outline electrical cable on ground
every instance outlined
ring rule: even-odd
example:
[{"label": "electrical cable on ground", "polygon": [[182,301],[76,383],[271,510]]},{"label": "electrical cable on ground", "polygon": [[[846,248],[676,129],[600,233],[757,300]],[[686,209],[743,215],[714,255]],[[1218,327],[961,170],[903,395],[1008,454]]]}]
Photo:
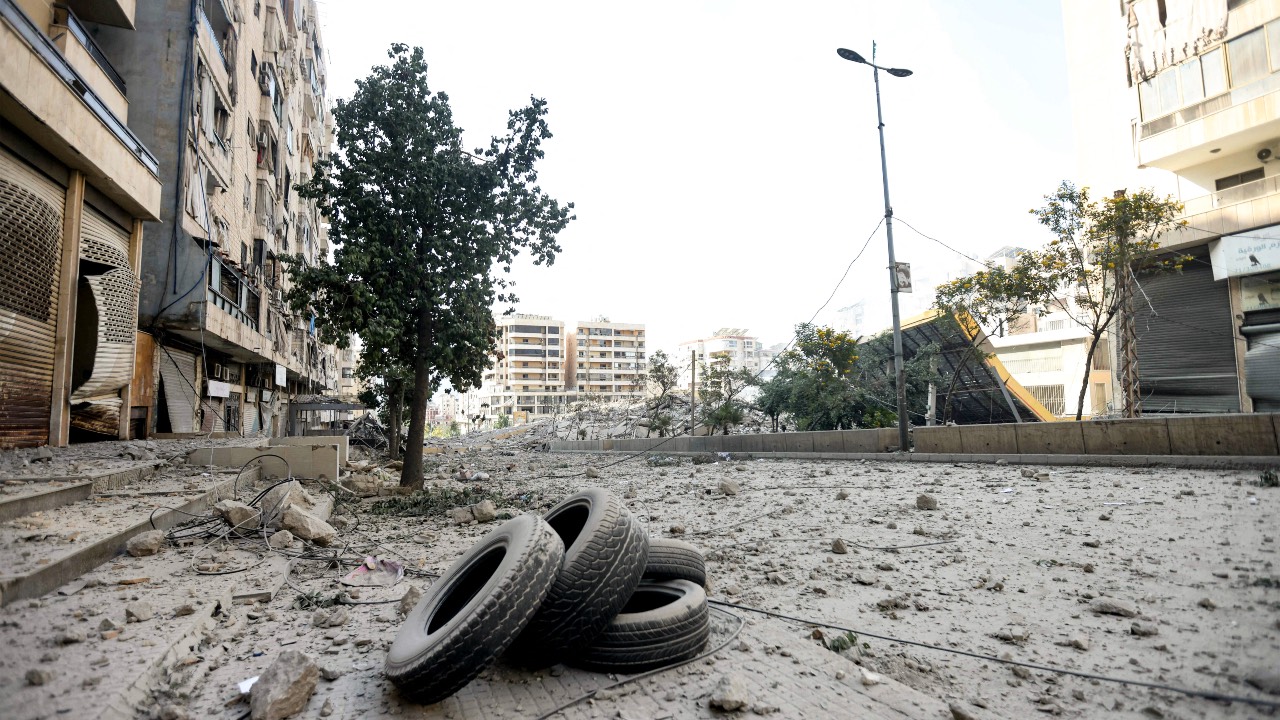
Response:
[{"label": "electrical cable on ground", "polygon": [[815,620],[798,617],[759,608],[713,599],[707,599],[711,604],[765,615],[780,619],[852,633],[860,637],[866,637],[974,658],[981,660],[1088,679],[1173,692],[1193,697],[1226,702],[1236,702],[1260,707],[1280,708],[1280,701],[1231,695],[1210,691],[1197,690],[1140,680],[1120,678],[999,657],[878,634]]}]

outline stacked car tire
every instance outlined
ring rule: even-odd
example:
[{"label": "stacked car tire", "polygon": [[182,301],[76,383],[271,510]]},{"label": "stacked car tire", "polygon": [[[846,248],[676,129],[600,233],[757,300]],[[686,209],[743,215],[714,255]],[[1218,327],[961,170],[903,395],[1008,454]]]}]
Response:
[{"label": "stacked car tire", "polygon": [[539,668],[562,663],[600,672],[635,673],[689,660],[701,654],[710,632],[704,559],[696,547],[677,540],[650,539],[619,498],[601,489],[588,489],[569,497],[540,516],[529,514],[509,520],[473,545],[428,590],[407,617],[387,656],[385,673],[405,697],[420,703],[435,703],[455,693],[500,658],[516,666]]}]

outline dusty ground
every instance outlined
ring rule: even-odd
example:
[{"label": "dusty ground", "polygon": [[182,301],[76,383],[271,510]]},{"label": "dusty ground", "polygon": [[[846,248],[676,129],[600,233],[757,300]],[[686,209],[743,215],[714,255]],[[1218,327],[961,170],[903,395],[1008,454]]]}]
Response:
[{"label": "dusty ground", "polygon": [[[1279,701],[1245,683],[1246,676],[1280,668],[1280,572],[1274,567],[1280,490],[1256,488],[1257,472],[1047,468],[1048,477],[1025,477],[1018,467],[982,465],[914,465],[868,462],[742,461],[651,467],[640,458],[605,468],[620,456],[561,455],[508,450],[428,457],[429,466],[449,471],[463,465],[492,474],[479,490],[501,496],[507,514],[542,508],[589,483],[618,491],[653,535],[682,537],[707,551],[712,598],[857,629],[858,647],[843,653],[857,663],[904,683],[932,702],[905,703],[893,716],[943,718],[951,701],[978,717],[1023,718],[1042,712],[1085,718],[1247,718],[1280,715],[1272,710],[1019,668],[869,637],[869,633],[1109,676]],[[281,649],[302,649],[329,671],[306,712],[341,717],[423,714],[397,701],[379,672],[400,620],[396,602],[408,584],[423,586],[493,524],[453,526],[438,514],[410,516],[372,512],[381,499],[339,504],[341,555],[379,554],[404,560],[412,575],[395,588],[361,590],[341,623],[322,622],[333,610],[304,607],[336,597],[338,569],[303,556],[271,603],[226,608],[204,624],[189,622],[181,607],[214,602],[233,583],[279,585],[289,562],[269,550],[249,575],[196,575],[193,553],[219,555],[231,567],[258,562],[253,545],[168,548],[155,558],[125,558],[94,573],[105,585],[0,608],[0,638],[12,651],[0,657],[0,715],[14,718],[73,716],[97,689],[123,682],[131,667],[167,653],[161,674],[133,704],[135,717],[242,717],[247,711],[234,684],[261,672]],[[742,642],[762,669],[787,660],[760,652],[769,633],[827,655],[810,625],[755,615]],[[670,675],[669,690],[650,692],[672,717],[709,717],[703,668]],[[574,716],[647,717],[658,711],[624,691],[603,704],[576,707]],[[147,601],[158,612],[153,620],[125,624],[124,606]],[[51,669],[63,681],[32,687],[24,678],[30,669]],[[780,717],[791,717],[786,697],[803,697],[800,687],[773,689]],[[1114,600],[1134,617],[1094,612],[1098,600]],[[506,717],[537,716],[532,700],[507,709]],[[442,711],[442,716],[473,717],[461,701]],[[552,671],[567,698],[583,689]],[[120,634],[103,638],[102,619],[118,620]],[[432,485],[457,491],[473,485],[437,478]],[[113,585],[137,575],[153,579],[142,587]],[[922,492],[938,502],[934,511],[917,507]],[[601,467],[598,479],[580,475],[589,464]],[[847,715],[839,706],[807,716]],[[844,540],[845,554],[832,550],[835,539]],[[63,645],[67,632],[84,637]],[[826,642],[841,634],[827,628]]]}]

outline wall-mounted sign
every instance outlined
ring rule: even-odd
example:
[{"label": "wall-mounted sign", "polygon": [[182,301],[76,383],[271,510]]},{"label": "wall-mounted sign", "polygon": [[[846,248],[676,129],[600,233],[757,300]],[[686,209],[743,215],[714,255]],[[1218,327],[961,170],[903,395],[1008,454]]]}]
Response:
[{"label": "wall-mounted sign", "polygon": [[1275,274],[1245,277],[1241,279],[1241,304],[1243,312],[1280,309],[1280,272]]},{"label": "wall-mounted sign", "polygon": [[896,289],[900,293],[912,293],[912,281],[910,264],[906,263],[896,262],[894,268]]},{"label": "wall-mounted sign", "polygon": [[287,377],[287,371],[284,365],[276,364],[275,367],[275,385],[279,387],[283,387],[286,385]]},{"label": "wall-mounted sign", "polygon": [[1225,236],[1209,243],[1210,258],[1215,280],[1280,270],[1280,226],[1270,226],[1234,235]]},{"label": "wall-mounted sign", "polygon": [[207,383],[207,393],[208,397],[220,397],[225,398],[230,396],[230,384],[222,381],[209,380]]}]

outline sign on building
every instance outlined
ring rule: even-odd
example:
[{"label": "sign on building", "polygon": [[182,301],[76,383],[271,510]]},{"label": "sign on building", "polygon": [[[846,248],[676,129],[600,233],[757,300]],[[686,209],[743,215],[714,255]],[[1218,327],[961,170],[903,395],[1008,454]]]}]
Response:
[{"label": "sign on building", "polygon": [[1280,226],[1270,226],[1235,235],[1224,236],[1209,243],[1210,258],[1215,280],[1280,270]]}]

